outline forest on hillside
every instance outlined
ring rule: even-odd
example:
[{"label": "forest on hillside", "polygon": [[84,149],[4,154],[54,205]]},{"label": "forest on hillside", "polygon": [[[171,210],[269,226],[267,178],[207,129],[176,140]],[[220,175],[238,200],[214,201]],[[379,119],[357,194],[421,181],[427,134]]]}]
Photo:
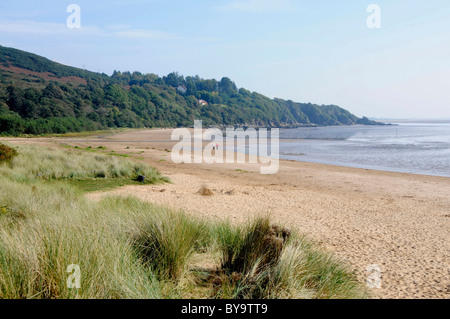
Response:
[{"label": "forest on hillside", "polygon": [[155,74],[143,74],[139,72],[115,72],[110,76],[60,64],[30,53],[0,46],[0,134],[7,135],[61,133],[121,127],[137,128],[142,127],[169,127],[192,126],[195,119],[203,120],[204,125],[244,125],[278,127],[309,125],[333,125],[378,124],[365,118],[359,118],[344,109],[334,105],[317,105],[309,103],[298,103],[281,99],[271,99],[261,94],[237,87],[231,79],[224,77],[220,80],[210,79],[203,79],[198,76],[189,76],[185,77],[174,72],[162,77]]}]

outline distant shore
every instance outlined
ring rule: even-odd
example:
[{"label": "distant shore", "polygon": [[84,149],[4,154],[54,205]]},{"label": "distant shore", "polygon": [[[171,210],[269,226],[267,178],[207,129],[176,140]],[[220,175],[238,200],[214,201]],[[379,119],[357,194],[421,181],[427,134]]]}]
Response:
[{"label": "distant shore", "polygon": [[[61,144],[83,147],[93,147],[103,146],[118,154],[125,154],[155,167],[172,180],[173,184],[141,186],[125,186],[109,192],[92,193],[87,196],[95,200],[107,194],[132,195],[151,202],[185,210],[188,214],[213,219],[228,219],[239,223],[257,214],[270,213],[273,219],[289,227],[295,228],[314,239],[349,265],[358,275],[361,281],[365,281],[369,275],[367,267],[374,264],[379,265],[381,271],[382,289],[371,289],[375,298],[448,298],[450,281],[448,270],[450,266],[450,247],[448,235],[450,228],[450,178],[380,171],[284,160],[280,160],[280,169],[276,175],[260,175],[258,164],[176,164],[171,161],[170,151],[176,142],[170,140],[172,129],[153,129],[149,130],[135,130],[101,137],[97,135],[68,138],[6,139],[12,143]],[[209,188],[215,195],[204,197],[195,193],[203,186]]]}]

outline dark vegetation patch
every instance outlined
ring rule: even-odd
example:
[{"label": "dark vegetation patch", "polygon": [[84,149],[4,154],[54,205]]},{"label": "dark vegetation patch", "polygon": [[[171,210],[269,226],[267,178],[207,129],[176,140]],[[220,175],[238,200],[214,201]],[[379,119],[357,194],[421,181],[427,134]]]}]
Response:
[{"label": "dark vegetation patch", "polygon": [[4,144],[0,143],[0,164],[1,164],[5,163],[10,164],[11,162],[18,154],[17,150]]}]

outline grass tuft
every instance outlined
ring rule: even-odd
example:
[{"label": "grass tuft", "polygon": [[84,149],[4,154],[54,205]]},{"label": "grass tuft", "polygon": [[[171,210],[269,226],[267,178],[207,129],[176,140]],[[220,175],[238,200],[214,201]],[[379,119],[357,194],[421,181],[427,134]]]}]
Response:
[{"label": "grass tuft", "polygon": [[163,279],[179,279],[186,269],[187,262],[194,252],[197,243],[202,236],[202,228],[201,224],[183,214],[168,211],[163,214],[156,215],[140,224],[138,233],[134,240],[136,248],[143,259],[145,265],[147,265]]},{"label": "grass tuft", "polygon": [[229,222],[222,222],[217,227],[217,244],[221,254],[221,266],[207,279],[215,286],[214,298],[251,299],[280,298],[362,298],[366,297],[365,290],[352,273],[344,266],[329,255],[322,252],[309,241],[294,234],[289,230],[271,224],[268,217],[260,217],[241,228],[232,227]]}]

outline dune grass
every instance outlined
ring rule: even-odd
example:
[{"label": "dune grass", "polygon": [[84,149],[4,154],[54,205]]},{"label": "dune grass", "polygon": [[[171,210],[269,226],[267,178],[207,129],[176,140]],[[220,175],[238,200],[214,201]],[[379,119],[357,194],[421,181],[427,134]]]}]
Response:
[{"label": "dune grass", "polygon": [[271,224],[269,217],[259,217],[238,228],[234,227],[229,223],[222,222],[216,226],[218,248],[221,253],[221,268],[219,272],[220,279],[216,281],[216,290],[215,297],[226,298],[249,298],[253,299],[270,298],[363,298],[368,296],[361,284],[357,282],[354,275],[343,265],[328,254],[322,251],[307,238],[287,229]]},{"label": "dune grass", "polygon": [[146,183],[151,183],[168,182],[168,179],[160,174],[157,170],[149,166],[117,157],[113,157],[102,154],[97,154],[74,149],[58,149],[32,145],[16,146],[19,155],[14,158],[9,165],[4,165],[0,166],[0,174],[14,180],[21,182],[30,182],[37,178],[49,181],[60,180],[107,179],[112,179],[123,178],[132,179],[139,175],[146,175]]},{"label": "dune grass", "polygon": [[[63,188],[54,184],[37,184],[32,186],[2,179],[0,201],[6,211],[0,218],[0,298],[144,298],[160,298],[158,285],[153,274],[138,261],[131,241],[124,240],[107,226],[104,216],[96,215],[97,209],[69,187]],[[81,289],[68,289],[66,282],[68,277],[67,267],[73,264],[79,265],[81,272]]]},{"label": "dune grass", "polygon": [[[289,230],[273,225],[268,218],[261,217],[242,225],[235,225],[225,221],[210,221],[195,219],[182,212],[144,202],[132,197],[105,197],[98,202],[86,200],[84,191],[68,182],[75,177],[92,178],[100,168],[109,176],[123,168],[132,170],[116,176],[131,176],[136,171],[134,162],[123,163],[114,158],[98,160],[95,154],[81,154],[44,148],[19,147],[19,156],[9,165],[0,165],[0,298],[43,298],[47,299],[96,298],[280,298],[365,298],[367,292],[351,272],[328,254],[321,251],[309,240]],[[66,283],[71,275],[69,265],[77,265],[80,270],[80,288],[72,288]],[[29,166],[21,156],[31,161]],[[69,160],[74,166],[65,166]]]},{"label": "dune grass", "polygon": [[21,134],[17,137],[27,138],[31,138],[30,139],[34,138],[49,137],[87,137],[99,135],[104,136],[111,135],[119,133],[131,131],[142,130],[142,128],[110,128],[102,130],[84,131],[78,132],[56,133],[33,134]]},{"label": "dune grass", "polygon": [[[67,183],[75,187],[80,190],[85,192],[104,191],[110,190],[119,187],[127,185],[142,185],[143,183],[138,181],[134,179],[126,178],[111,178],[107,179],[103,178],[90,178],[88,179],[72,179],[66,180]],[[148,184],[148,182],[144,182],[144,184]]]}]

